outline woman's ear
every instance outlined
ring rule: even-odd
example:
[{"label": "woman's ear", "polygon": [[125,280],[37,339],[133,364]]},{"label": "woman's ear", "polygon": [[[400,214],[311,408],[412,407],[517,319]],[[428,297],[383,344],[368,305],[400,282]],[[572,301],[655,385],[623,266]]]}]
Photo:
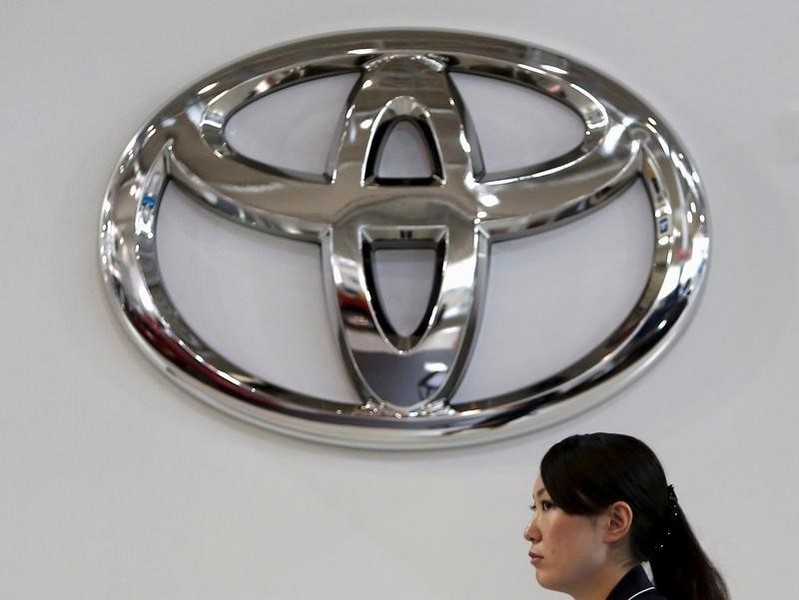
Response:
[{"label": "woman's ear", "polygon": [[605,541],[609,543],[615,542],[622,539],[628,534],[632,524],[633,518],[633,513],[629,504],[623,501],[617,501],[608,508],[606,513],[609,519],[605,536]]}]

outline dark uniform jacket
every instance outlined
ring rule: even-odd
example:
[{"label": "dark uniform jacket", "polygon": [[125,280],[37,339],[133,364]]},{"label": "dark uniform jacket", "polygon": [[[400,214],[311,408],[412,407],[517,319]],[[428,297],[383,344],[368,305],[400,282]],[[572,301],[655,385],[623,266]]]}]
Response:
[{"label": "dark uniform jacket", "polygon": [[639,565],[630,570],[619,582],[609,595],[607,600],[668,600],[663,596],[658,594],[649,578],[643,568]]}]

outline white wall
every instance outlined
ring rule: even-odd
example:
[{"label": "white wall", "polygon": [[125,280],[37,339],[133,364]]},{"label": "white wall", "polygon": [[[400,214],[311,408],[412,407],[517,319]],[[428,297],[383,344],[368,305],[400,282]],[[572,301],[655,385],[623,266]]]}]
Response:
[{"label": "white wall", "polygon": [[[82,2],[59,5],[6,3],[0,21],[0,72],[2,240],[0,455],[0,598],[547,598],[553,595],[536,587],[521,536],[538,459],[550,444],[573,431],[614,430],[640,435],[660,453],[690,519],[739,598],[791,598],[783,579],[797,559],[796,464],[797,454],[795,387],[799,221],[799,79],[795,76],[799,11],[792,3],[762,2],[738,8],[727,2],[568,4],[544,1],[470,7],[451,1],[372,4],[352,1],[330,3],[183,2]],[[393,453],[342,450],[294,440],[239,423],[197,402],[160,375],[128,340],[107,306],[96,264],[96,227],[101,199],[113,163],[140,123],[175,92],[216,66],[263,47],[307,35],[345,29],[402,25],[449,27],[514,37],[571,54],[611,74],[644,96],[678,131],[704,177],[712,218],[712,267],[701,306],[689,330],[656,366],[618,396],[590,412],[539,433],[491,445],[439,452]]]}]

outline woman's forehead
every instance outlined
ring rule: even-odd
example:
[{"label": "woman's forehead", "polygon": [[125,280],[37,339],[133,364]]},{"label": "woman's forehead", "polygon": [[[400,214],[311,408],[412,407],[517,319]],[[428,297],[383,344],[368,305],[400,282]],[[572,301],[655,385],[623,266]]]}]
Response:
[{"label": "woman's forehead", "polygon": [[544,491],[546,490],[541,477],[539,473],[536,479],[533,490],[533,496],[537,496]]}]

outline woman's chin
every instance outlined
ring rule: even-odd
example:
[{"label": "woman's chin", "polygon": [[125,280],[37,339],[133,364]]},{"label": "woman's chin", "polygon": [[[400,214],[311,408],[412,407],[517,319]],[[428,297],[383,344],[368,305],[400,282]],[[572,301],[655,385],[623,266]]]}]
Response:
[{"label": "woman's chin", "polygon": [[543,588],[554,591],[563,591],[563,587],[557,579],[552,577],[552,573],[547,573],[546,569],[537,568],[535,572],[536,582]]},{"label": "woman's chin", "polygon": [[535,570],[535,576],[537,581],[540,586],[549,589],[550,587],[548,584],[547,578],[545,573],[542,573],[541,569],[537,568]]}]

